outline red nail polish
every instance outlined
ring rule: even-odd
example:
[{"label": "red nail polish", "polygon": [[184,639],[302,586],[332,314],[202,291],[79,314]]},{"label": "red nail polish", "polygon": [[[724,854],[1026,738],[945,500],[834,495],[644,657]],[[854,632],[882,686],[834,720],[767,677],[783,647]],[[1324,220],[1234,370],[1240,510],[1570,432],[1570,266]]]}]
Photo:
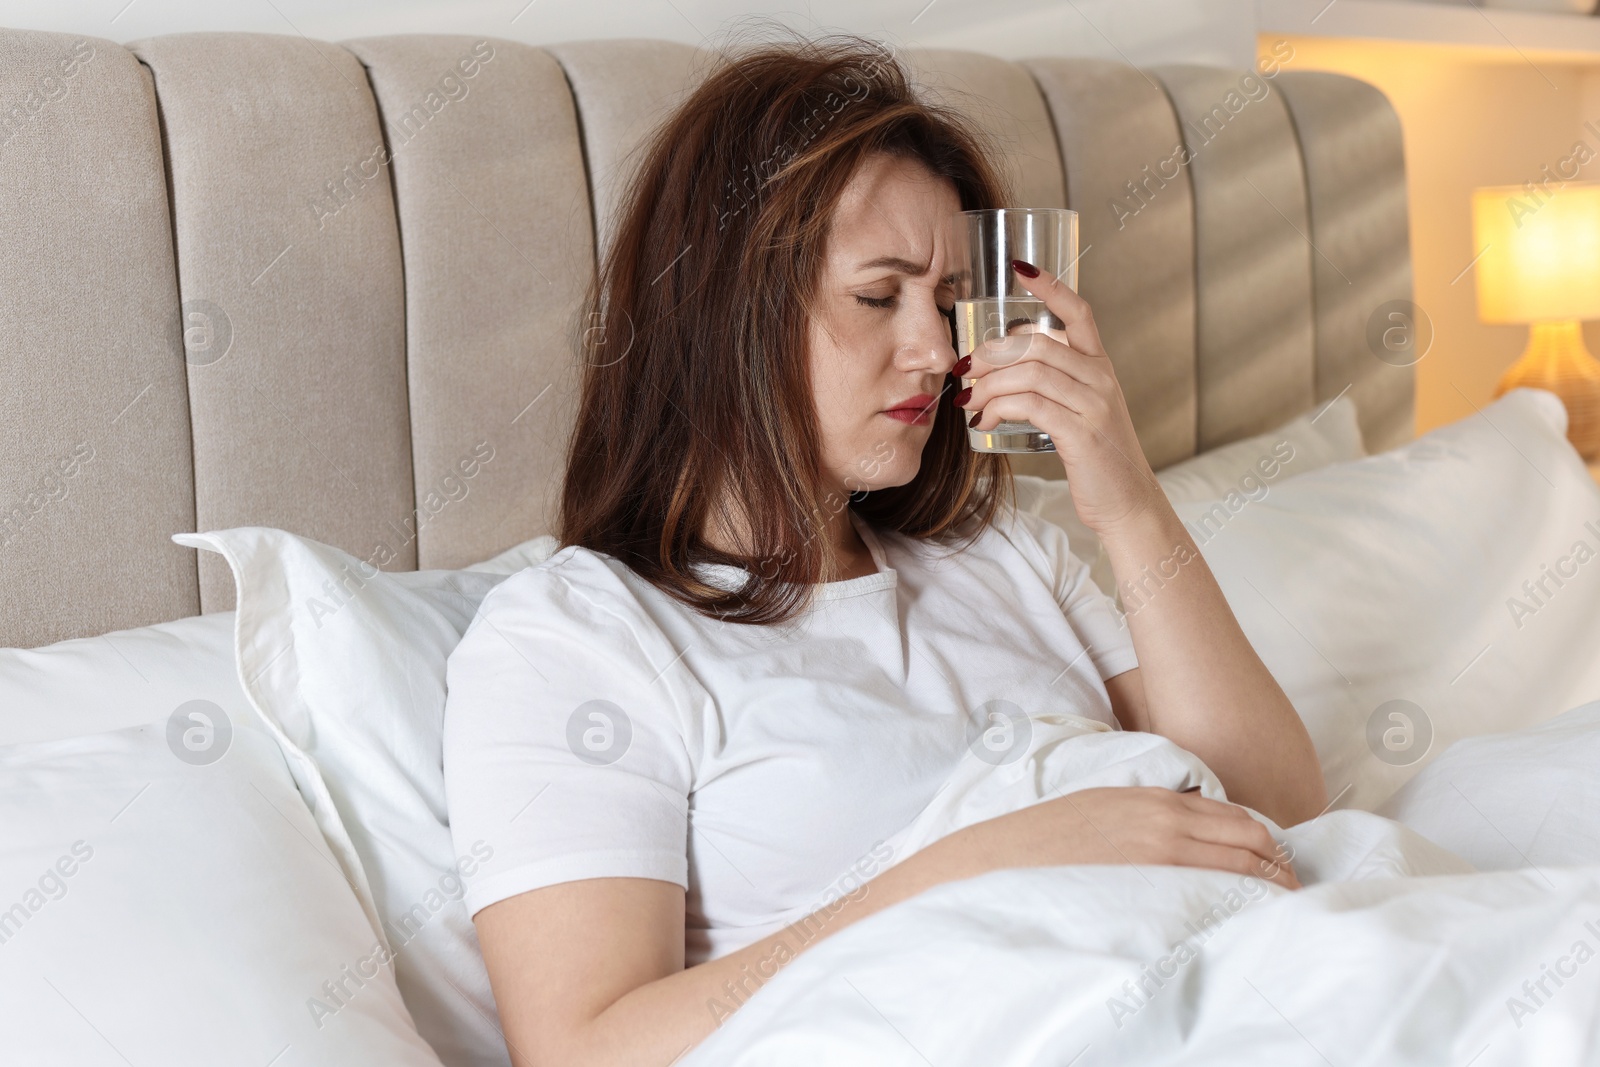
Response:
[{"label": "red nail polish", "polygon": [[955,406],[959,407],[965,404],[970,399],[972,391],[970,387],[961,390],[956,394],[953,401]]},{"label": "red nail polish", "polygon": [[971,369],[972,363],[971,355],[961,357],[952,368],[950,373],[957,378],[963,377]]},{"label": "red nail polish", "polygon": [[1014,258],[1011,262],[1013,269],[1023,276],[1031,279],[1039,276],[1039,272],[1038,268],[1027,262]]},{"label": "red nail polish", "polygon": [[975,427],[978,422],[982,417],[984,411],[980,410],[974,414],[968,422],[968,427]]}]

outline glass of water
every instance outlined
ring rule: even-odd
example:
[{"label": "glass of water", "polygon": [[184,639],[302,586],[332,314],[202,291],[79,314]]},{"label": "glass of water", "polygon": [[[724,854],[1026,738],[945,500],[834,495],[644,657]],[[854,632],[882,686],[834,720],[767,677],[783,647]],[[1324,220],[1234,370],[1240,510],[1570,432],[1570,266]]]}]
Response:
[{"label": "glass of water", "polygon": [[[1053,330],[1064,341],[1064,323],[1023,287],[1010,262],[1017,258],[1038,267],[1041,279],[1051,274],[1077,291],[1078,217],[1074,210],[1051,208],[1003,208],[961,211],[952,218],[952,260],[958,267],[955,282],[955,319],[957,356],[969,355],[983,342],[1016,334]],[[1052,452],[1056,449],[1048,434],[1025,421],[1005,421],[988,430],[969,429],[969,445],[974,451],[1015,453]],[[1014,362],[1026,355],[1026,341],[989,361],[992,365]],[[973,385],[973,379],[962,379],[963,387]]]}]

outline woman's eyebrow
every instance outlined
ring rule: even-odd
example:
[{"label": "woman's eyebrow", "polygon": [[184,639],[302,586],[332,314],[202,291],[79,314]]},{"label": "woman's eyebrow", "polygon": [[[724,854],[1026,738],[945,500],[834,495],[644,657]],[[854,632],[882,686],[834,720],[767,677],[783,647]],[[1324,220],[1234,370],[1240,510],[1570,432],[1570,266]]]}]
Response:
[{"label": "woman's eyebrow", "polygon": [[[885,267],[914,276],[920,275],[926,271],[926,266],[919,265],[900,257],[889,255],[885,255],[863,263],[859,264],[856,270],[861,271]],[[940,279],[944,282],[953,283],[957,277],[957,273],[953,272]]]}]

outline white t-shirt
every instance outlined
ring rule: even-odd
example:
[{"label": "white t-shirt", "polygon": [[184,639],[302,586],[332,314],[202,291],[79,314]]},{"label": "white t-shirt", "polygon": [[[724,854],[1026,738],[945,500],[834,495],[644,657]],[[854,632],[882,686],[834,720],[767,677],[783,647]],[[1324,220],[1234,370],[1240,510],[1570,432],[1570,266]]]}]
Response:
[{"label": "white t-shirt", "polygon": [[[1102,681],[1137,666],[1129,632],[1057,526],[1035,515],[1005,509],[966,551],[873,528],[851,511],[879,572],[820,586],[810,611],[778,627],[731,623],[704,616],[666,596],[611,556],[570,545],[494,587],[448,662],[443,756],[449,820],[456,850],[493,853],[465,883],[469,913],[522,892],[570,880],[624,875],[669,881],[686,887],[686,966],[713,959],[780,930],[896,862],[885,843],[924,808],[969,749],[995,763],[993,740],[1021,715],[1064,711],[1117,725]],[[743,571],[719,564],[699,571],[709,582],[736,589]]]}]

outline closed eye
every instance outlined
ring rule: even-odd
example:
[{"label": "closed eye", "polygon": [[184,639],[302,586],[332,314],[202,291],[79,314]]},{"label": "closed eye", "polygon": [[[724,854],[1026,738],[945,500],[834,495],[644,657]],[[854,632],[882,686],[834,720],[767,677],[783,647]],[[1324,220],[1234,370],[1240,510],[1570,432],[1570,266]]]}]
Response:
[{"label": "closed eye", "polygon": [[[893,307],[895,296],[879,298],[870,297],[859,294],[853,294],[858,303],[865,306],[881,309],[887,309]],[[940,314],[954,321],[955,309],[953,305],[951,308],[939,308]]]}]

